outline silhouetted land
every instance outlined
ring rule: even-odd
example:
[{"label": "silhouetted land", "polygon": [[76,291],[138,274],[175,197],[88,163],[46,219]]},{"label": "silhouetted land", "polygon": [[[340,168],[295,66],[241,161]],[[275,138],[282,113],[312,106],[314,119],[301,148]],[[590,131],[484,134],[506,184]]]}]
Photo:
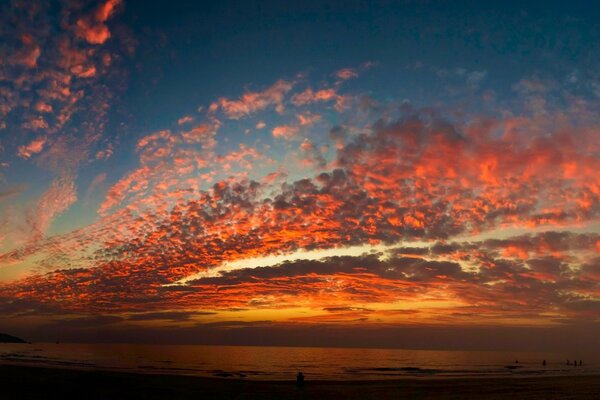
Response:
[{"label": "silhouetted land", "polygon": [[0,343],[27,343],[26,341],[17,337],[2,333],[0,333]]},{"label": "silhouetted land", "polygon": [[289,382],[250,381],[163,375],[151,375],[98,371],[88,371],[0,365],[1,399],[75,398],[98,399],[228,399],[372,399],[380,400],[404,398],[418,399],[600,399],[600,376],[575,376],[530,378],[410,379],[391,381],[310,381],[309,376],[304,387],[297,387],[294,375]]}]

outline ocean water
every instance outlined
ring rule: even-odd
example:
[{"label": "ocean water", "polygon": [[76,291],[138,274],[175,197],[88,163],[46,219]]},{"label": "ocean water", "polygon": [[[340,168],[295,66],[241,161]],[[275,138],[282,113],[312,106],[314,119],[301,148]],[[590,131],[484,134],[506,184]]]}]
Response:
[{"label": "ocean water", "polygon": [[[173,374],[260,380],[291,380],[301,370],[309,380],[373,380],[415,377],[514,376],[565,375],[600,374],[600,362],[596,359],[584,359],[582,366],[565,365],[569,355],[556,353],[474,351],[443,351],[388,349],[279,347],[180,345],[86,344],[63,344],[38,343],[34,344],[0,344],[0,364],[35,365],[68,368],[113,370],[152,374]],[[541,365],[544,358],[547,362],[546,366]]]}]

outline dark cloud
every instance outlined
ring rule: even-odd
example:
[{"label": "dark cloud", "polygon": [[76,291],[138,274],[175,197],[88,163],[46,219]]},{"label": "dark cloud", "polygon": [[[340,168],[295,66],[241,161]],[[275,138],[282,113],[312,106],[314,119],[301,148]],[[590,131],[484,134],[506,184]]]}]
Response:
[{"label": "dark cloud", "polygon": [[195,316],[210,315],[216,314],[215,312],[211,312],[205,311],[202,312],[198,311],[163,311],[161,312],[156,312],[135,314],[128,317],[127,319],[131,321],[161,320],[168,320],[173,322],[177,322],[186,321]]},{"label": "dark cloud", "polygon": [[91,316],[72,318],[66,318],[56,319],[52,321],[55,326],[68,329],[76,328],[95,329],[102,326],[111,325],[124,321],[124,318],[119,316],[99,315],[97,316]]},{"label": "dark cloud", "polygon": [[340,312],[370,312],[374,310],[358,307],[326,307],[322,310],[329,312],[335,313]]}]

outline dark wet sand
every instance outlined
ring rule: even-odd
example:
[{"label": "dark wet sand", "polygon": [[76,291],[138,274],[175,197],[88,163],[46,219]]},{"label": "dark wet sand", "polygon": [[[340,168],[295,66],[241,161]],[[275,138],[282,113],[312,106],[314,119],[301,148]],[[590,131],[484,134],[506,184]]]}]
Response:
[{"label": "dark wet sand", "polygon": [[591,376],[515,378],[406,379],[391,381],[365,381],[355,382],[323,381],[308,381],[303,389],[296,388],[295,382],[273,382],[204,378],[183,376],[155,375],[99,371],[89,371],[1,365],[0,370],[0,399],[132,399],[348,399],[526,399],[600,399],[600,376]]}]

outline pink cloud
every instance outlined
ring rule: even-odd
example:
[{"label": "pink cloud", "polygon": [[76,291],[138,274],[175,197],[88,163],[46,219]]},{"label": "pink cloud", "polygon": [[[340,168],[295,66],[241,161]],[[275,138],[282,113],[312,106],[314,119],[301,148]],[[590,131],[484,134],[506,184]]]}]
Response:
[{"label": "pink cloud", "polygon": [[183,125],[191,122],[195,119],[193,117],[189,116],[185,116],[177,120],[178,125]]},{"label": "pink cloud", "polygon": [[22,125],[23,128],[32,130],[36,131],[38,130],[47,129],[49,126],[46,120],[41,116],[37,116],[37,117],[26,120]]},{"label": "pink cloud", "polygon": [[36,111],[44,113],[51,113],[53,110],[53,106],[42,101],[38,101],[34,107]]},{"label": "pink cloud", "polygon": [[48,189],[43,194],[39,200],[37,206],[29,212],[28,220],[31,230],[32,239],[37,239],[44,235],[56,217],[64,212],[73,204],[77,201],[77,195],[74,180],[68,176],[64,176],[53,181]]},{"label": "pink cloud", "polygon": [[19,147],[17,155],[20,157],[27,159],[31,157],[32,155],[40,153],[43,149],[47,141],[47,137],[43,136],[33,140],[28,144]]},{"label": "pink cloud", "polygon": [[292,125],[279,125],[281,126],[277,126],[272,129],[272,133],[273,137],[277,138],[290,139],[294,137],[300,132],[300,128],[298,126]]},{"label": "pink cloud", "polygon": [[337,96],[335,89],[325,89],[319,90],[315,92],[310,87],[304,91],[292,97],[292,103],[297,106],[300,106],[316,102],[321,102],[335,100]]},{"label": "pink cloud", "polygon": [[330,88],[328,89],[322,89],[317,91],[313,91],[312,88],[307,88],[306,90],[293,96],[291,102],[297,106],[305,106],[314,103],[335,101],[334,108],[339,112],[340,112],[349,107],[351,97],[338,94],[335,89]]},{"label": "pink cloud", "polygon": [[296,116],[298,120],[299,125],[303,126],[307,126],[312,125],[321,119],[321,116],[316,114],[307,113],[305,114],[297,114]]},{"label": "pink cloud", "polygon": [[358,76],[358,74],[356,70],[349,68],[343,68],[345,69],[338,70],[335,75],[338,79],[342,80],[346,80],[359,77]]},{"label": "pink cloud", "polygon": [[301,127],[307,127],[311,125],[320,120],[321,116],[319,115],[308,113],[303,114],[297,114],[296,117],[299,122],[287,125],[281,125],[277,126],[272,129],[272,133],[273,137],[278,138],[287,139],[289,140],[297,136],[301,131]]},{"label": "pink cloud", "polygon": [[309,139],[306,139],[301,143],[300,148],[301,150],[306,151],[311,151],[315,150],[315,146]]},{"label": "pink cloud", "polygon": [[107,173],[103,172],[104,173],[97,174],[89,185],[84,197],[84,203],[89,203],[91,199],[94,194],[99,188],[105,184],[107,177]]},{"label": "pink cloud", "polygon": [[225,98],[221,98],[216,102],[212,103],[209,108],[209,112],[215,112],[220,108],[227,117],[231,119],[240,119],[249,115],[257,111],[263,110],[274,105],[276,112],[282,112],[284,108],[283,102],[285,95],[293,88],[293,83],[284,80],[280,80],[262,92],[254,92],[248,91],[241,96],[238,100],[232,100]]},{"label": "pink cloud", "polygon": [[181,134],[185,142],[190,143],[194,143],[201,144],[206,149],[212,148],[217,144],[214,138],[220,126],[220,124],[216,122],[213,123],[206,123],[200,124],[195,127],[191,130],[182,132]]},{"label": "pink cloud", "polygon": [[112,144],[108,144],[106,148],[104,150],[100,150],[96,152],[95,158],[98,160],[105,160],[111,157],[113,153],[113,148]]}]

